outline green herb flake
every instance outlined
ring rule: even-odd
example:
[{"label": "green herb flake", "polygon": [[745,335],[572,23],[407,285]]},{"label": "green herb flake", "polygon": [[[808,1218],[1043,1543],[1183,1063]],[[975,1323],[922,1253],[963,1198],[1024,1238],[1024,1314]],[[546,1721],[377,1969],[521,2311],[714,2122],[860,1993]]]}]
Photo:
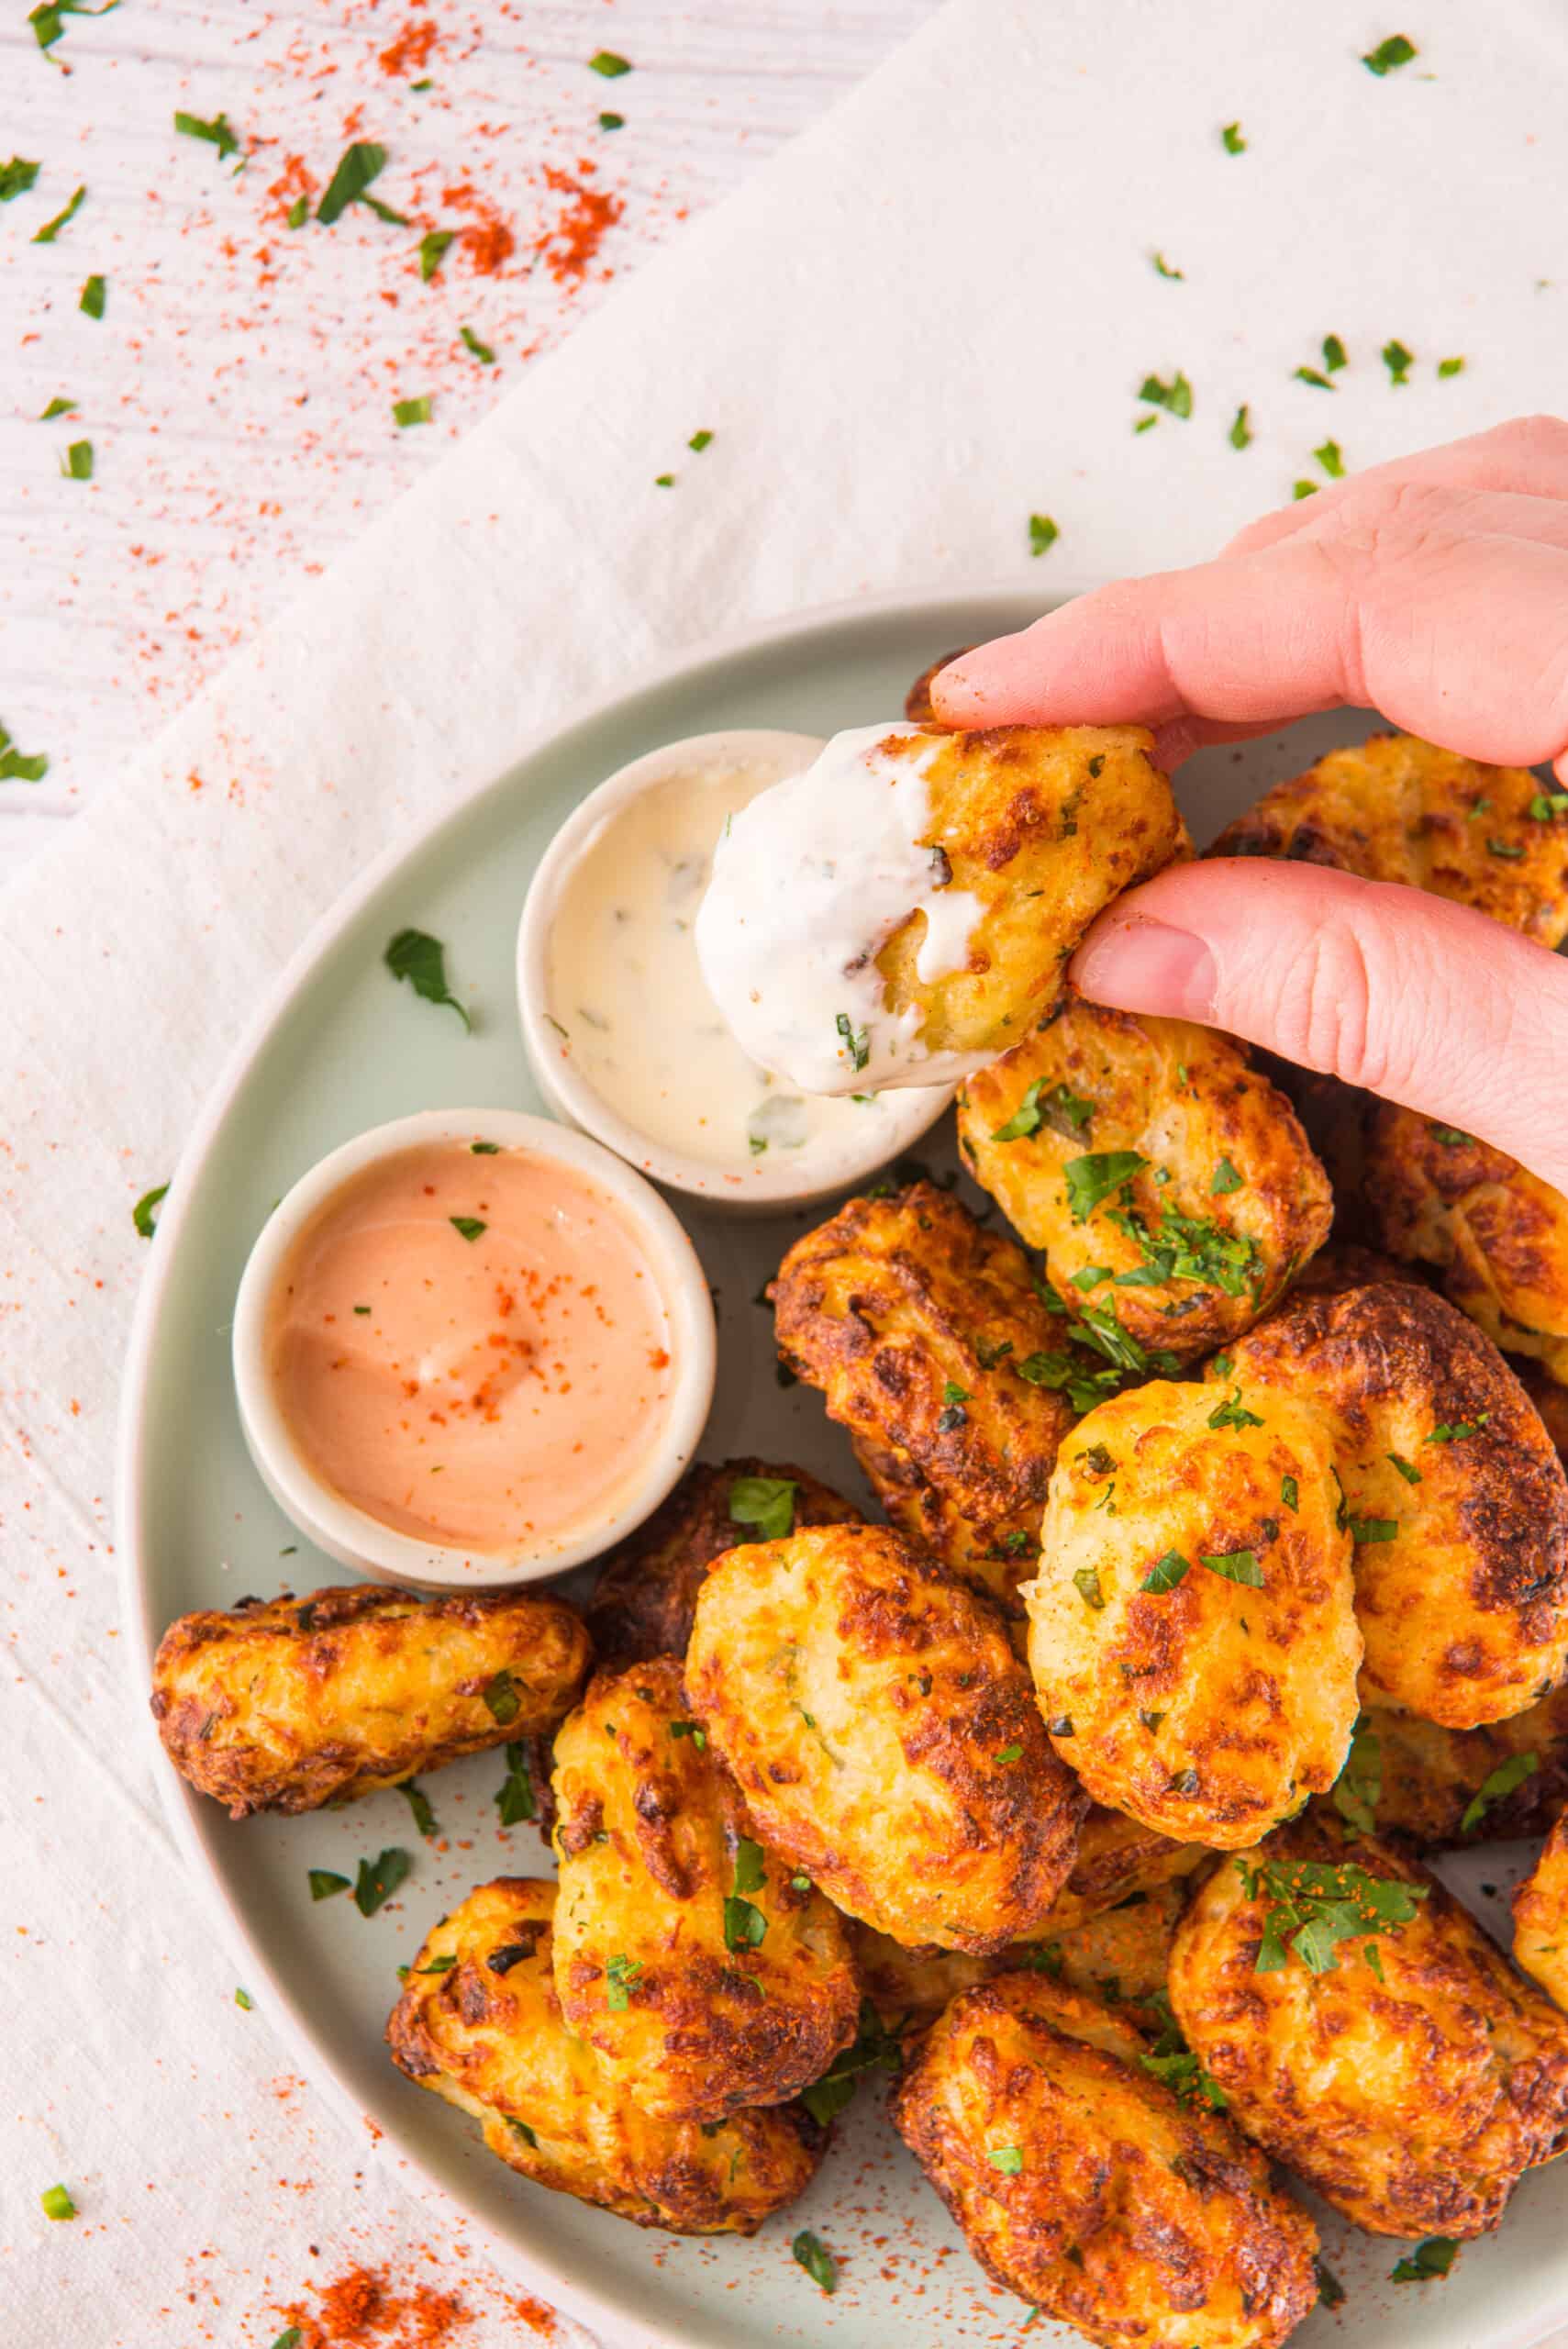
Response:
[{"label": "green herb flake", "polygon": [[14,156],[0,167],[0,202],[8,202],[30,189],[37,180],[40,168],[39,163]]},{"label": "green herb flake", "polygon": [[410,927],[396,933],[384,950],[384,962],[395,980],[407,980],[417,996],[434,1004],[453,1008],[467,1030],[472,1027],[468,1012],[448,988],[444,964],[444,947],[440,940]]},{"label": "green herb flake", "polygon": [[835,1028],[849,1055],[852,1069],[858,1074],[867,1066],[870,1056],[868,1032],[863,1027],[856,1030],[849,1014],[841,1011],[836,1015]]},{"label": "green herb flake", "polygon": [[1337,442],[1330,439],[1314,450],[1313,454],[1326,473],[1335,479],[1344,478],[1345,469],[1340,450]]},{"label": "green herb flake", "polygon": [[1326,370],[1331,373],[1343,369],[1348,363],[1348,357],[1345,346],[1340,338],[1334,334],[1330,334],[1322,339],[1321,351]]},{"label": "green herb flake", "polygon": [[456,1954],[445,1954],[433,1958],[428,1965],[413,1968],[415,1975],[422,1976],[439,1976],[454,1970],[458,1964]]},{"label": "green herb flake", "polygon": [[1461,1832],[1468,1834],[1476,1828],[1488,1809],[1512,1793],[1538,1770],[1538,1755],[1533,1751],[1510,1755],[1485,1778],[1461,1818]]},{"label": "green herb flake", "polygon": [[70,443],[61,465],[61,476],[78,481],[91,481],[94,475],[94,445],[86,440]]},{"label": "green herb flake", "polygon": [[1169,281],[1184,281],[1184,272],[1169,264],[1161,251],[1155,251],[1151,256],[1152,264],[1158,275]]},{"label": "green herb flake", "polygon": [[1262,1418],[1248,1409],[1240,1401],[1240,1390],[1239,1386],[1230,1396],[1221,1401],[1208,1417],[1207,1426],[1215,1431],[1230,1428],[1240,1431],[1251,1426],[1261,1426],[1264,1424]]},{"label": "green herb flake", "polygon": [[597,118],[599,128],[607,131],[615,131],[625,126],[626,117],[617,112],[606,110],[600,112]]},{"label": "green herb flake", "polygon": [[532,1821],[538,1817],[527,1745],[523,1742],[512,1742],[506,1747],[506,1775],[495,1798],[498,1814],[498,1824],[504,1828]]},{"label": "green herb flake", "polygon": [[64,208],[34,234],[32,241],[49,243],[55,241],[60,232],[74,216],[86,197],[87,190],[84,184],[76,188]]},{"label": "green herb flake", "polygon": [[816,2233],[804,2229],[792,2240],[791,2250],[795,2261],[826,2294],[833,2294],[837,2284],[837,2271],[834,2260]]},{"label": "green herb flake", "polygon": [[320,1901],[350,1888],[350,1880],[346,1876],[324,1869],[313,1868],[308,1871],[308,1882],[313,1902]]},{"label": "green herb flake", "polygon": [[1132,429],[1135,436],[1153,429],[1159,421],[1157,415],[1151,414],[1142,417],[1135,421]]},{"label": "green herb flake", "polygon": [[1151,1162],[1133,1151],[1089,1153],[1065,1162],[1062,1170],[1068,1203],[1073,1224],[1083,1224],[1106,1199],[1129,1183]]},{"label": "green herb flake", "polygon": [[302,194],[290,205],[286,217],[286,225],[292,230],[296,230],[306,226],[309,216],[309,198]]},{"label": "green herb flake", "polygon": [[303,2331],[298,2326],[291,2325],[274,2340],[271,2349],[300,2349],[304,2340]]},{"label": "green herb flake", "polygon": [[1331,2310],[1342,2305],[1347,2297],[1345,2288],[1319,2257],[1315,2257],[1313,2262],[1314,2273],[1318,2285],[1319,2304]]},{"label": "green herb flake", "polygon": [[1210,1196],[1223,1196],[1230,1194],[1243,1187],[1243,1179],[1228,1156],[1222,1156],[1211,1180]]},{"label": "green herb flake", "polygon": [[438,273],[447,251],[455,239],[457,231],[438,228],[427,231],[422,237],[418,250],[419,272],[422,282],[429,282]]},{"label": "green herb flake", "polygon": [[449,1222],[465,1241],[472,1244],[489,1228],[484,1220],[469,1216],[452,1216],[448,1218]]},{"label": "green herb flake", "polygon": [[1464,371],[1466,362],[1463,356],[1455,356],[1443,359],[1439,362],[1436,370],[1439,380],[1451,379]]},{"label": "green herb flake", "polygon": [[1460,2246],[1454,2240],[1435,2236],[1422,2241],[1412,2254],[1402,2256],[1390,2272],[1391,2280],[1401,2282],[1420,2281],[1447,2277],[1452,2266]]},{"label": "green herb flake", "polygon": [[631,63],[624,57],[606,50],[599,50],[588,61],[589,70],[606,79],[619,78],[633,71]]},{"label": "green herb flake", "polygon": [[1330,383],[1325,374],[1306,365],[1300,365],[1294,372],[1294,379],[1302,381],[1314,387],[1321,388],[1333,392],[1337,387]]},{"label": "green herb flake", "polygon": [[794,1531],[797,1484],[792,1479],[751,1476],[735,1479],[729,1491],[728,1514],[732,1522],[755,1529],[759,1539],[768,1541],[784,1539]]},{"label": "green herb flake", "polygon": [[177,132],[216,145],[219,161],[239,150],[240,142],[224,114],[220,113],[209,121],[183,111],[174,111],[173,126]]},{"label": "green herb flake", "polygon": [[1064,1081],[1047,1089],[1043,1077],[1031,1081],[1012,1116],[992,1132],[992,1140],[1008,1141],[1029,1138],[1042,1125],[1069,1138],[1084,1130],[1093,1115],[1093,1101],[1073,1094]]},{"label": "green herb flake", "polygon": [[1180,1553],[1171,1549],[1151,1567],[1140,1586],[1142,1592],[1162,1595],[1174,1589],[1191,1570],[1190,1562]]},{"label": "green herb flake", "polygon": [[1010,1765],[1021,1759],[1023,1749],[1021,1743],[1015,1742],[998,1750],[992,1757],[997,1765]]},{"label": "green herb flake", "polygon": [[1245,152],[1247,142],[1241,135],[1240,121],[1228,124],[1222,127],[1219,134],[1224,150],[1229,154],[1233,156]]},{"label": "green herb flake", "polygon": [[1406,1482],[1413,1486],[1420,1484],[1423,1480],[1421,1473],[1412,1463],[1397,1453],[1389,1452],[1385,1456]]},{"label": "green herb flake", "polygon": [[683,1719],[672,1720],[669,1725],[669,1735],[674,1742],[689,1737],[695,1751],[700,1752],[706,1750],[707,1742],[706,1733],[703,1727],[695,1720]]},{"label": "green herb flake", "polygon": [[415,1779],[402,1781],[399,1789],[408,1802],[417,1830],[421,1836],[428,1838],[439,1832],[431,1804]]},{"label": "green herb flake", "polygon": [[1382,1740],[1362,1717],[1355,1725],[1346,1760],[1331,1791],[1334,1807],[1350,1830],[1367,1835],[1375,1831],[1377,1808],[1382,1795]]},{"label": "green herb flake", "polygon": [[1248,404],[1243,404],[1238,407],[1228,436],[1231,448],[1240,451],[1251,445],[1254,437],[1250,427],[1249,417],[1250,412]]},{"label": "green herb flake", "polygon": [[381,1852],[373,1862],[361,1860],[352,1897],[361,1915],[367,1919],[375,1914],[409,1875],[412,1867],[411,1854],[398,1847],[388,1847]]},{"label": "green herb flake", "polygon": [[517,1719],[520,1709],[520,1699],[510,1670],[503,1666],[484,1687],[482,1694],[484,1704],[498,1726],[508,1726]]},{"label": "green herb flake", "polygon": [[1200,1553],[1201,1563],[1218,1576],[1234,1584],[1261,1588],[1264,1586],[1264,1573],[1254,1551],[1247,1549],[1227,1553],[1211,1554]]},{"label": "green herb flake", "polygon": [[1029,539],[1031,556],[1038,557],[1043,555],[1056,541],[1060,535],[1059,528],[1051,518],[1039,513],[1031,513],[1029,518]]},{"label": "green herb flake", "polygon": [[1392,386],[1402,386],[1407,383],[1409,371],[1416,356],[1396,338],[1385,345],[1380,355],[1388,370]]},{"label": "green herb flake", "polygon": [[1364,67],[1380,79],[1392,71],[1410,62],[1418,53],[1414,44],[1402,33],[1387,37],[1373,50],[1360,58]]},{"label": "green herb flake", "polygon": [[79,309],[96,321],[104,317],[106,301],[106,281],[102,274],[92,274],[84,281],[79,299]]},{"label": "green herb flake", "polygon": [[1486,843],[1488,853],[1496,858],[1508,861],[1519,861],[1524,857],[1525,851],[1522,845],[1509,843],[1496,837],[1488,837]]},{"label": "green herb flake", "polygon": [[253,2011],[254,2003],[249,1992],[242,1987],[237,1987],[234,1992],[234,2004],[243,2011]]},{"label": "green herb flake", "polygon": [[1097,1570],[1091,1568],[1080,1568],[1073,1573],[1073,1580],[1084,1604],[1094,1610],[1098,1611],[1104,1609],[1106,1602]]},{"label": "green herb flake", "polygon": [[1299,1513],[1299,1492],[1297,1479],[1292,1475],[1286,1475],[1282,1478],[1281,1488],[1281,1504],[1294,1513]]},{"label": "green herb flake", "polygon": [[1193,393],[1191,384],[1183,373],[1177,372],[1168,384],[1151,373],[1145,377],[1136,397],[1143,404],[1163,408],[1175,417],[1185,419],[1193,414]]},{"label": "green herb flake", "polygon": [[1530,818],[1540,822],[1547,822],[1568,811],[1568,791],[1555,791],[1551,793],[1537,793],[1530,801],[1527,811]]},{"label": "green herb flake", "polygon": [[[78,405],[74,399],[57,396],[50,400],[37,420],[50,421],[61,416],[74,412]],[[1565,804],[1568,804],[1568,796],[1565,796]]]},{"label": "green herb flake", "polygon": [[45,2215],[52,2221],[63,2221],[72,2220],[78,2215],[77,2207],[67,2188],[61,2184],[57,2184],[44,2190],[40,2196],[40,2203]]},{"label": "green herb flake", "polygon": [[1418,1903],[1428,1897],[1427,1887],[1372,1875],[1355,1864],[1287,1859],[1265,1862],[1255,1867],[1240,1856],[1236,1862],[1249,1901],[1268,1900],[1254,1969],[1262,1973],[1281,1970],[1295,1954],[1314,1974],[1337,1970],[1337,1944],[1400,1927],[1416,1917]]},{"label": "green herb flake", "polygon": [[461,340],[468,351],[484,366],[495,363],[495,351],[481,340],[468,325],[464,324],[460,327]]},{"label": "green herb flake", "polygon": [[1429,1130],[1436,1140],[1444,1146],[1453,1148],[1472,1146],[1475,1138],[1467,1132],[1453,1126],[1429,1121]]},{"label": "green herb flake", "polygon": [[1014,2145],[989,2149],[987,2155],[988,2163],[1004,2176],[1017,2176],[1023,2170],[1024,2159],[1021,2148]]},{"label": "green herb flake", "polygon": [[1363,1546],[1389,1543],[1397,1538],[1399,1528],[1397,1520],[1363,1518],[1351,1514],[1348,1519],[1348,1528],[1355,1543]]},{"label": "green herb flake", "polygon": [[348,148],[339,163],[317,206],[316,218],[324,225],[333,226],[350,204],[366,199],[366,192],[384,169],[387,159],[385,147],[372,141],[356,141]]},{"label": "green herb flake", "polygon": [[1297,479],[1293,484],[1293,500],[1298,502],[1318,493],[1318,484],[1307,479]]},{"label": "green herb flake", "polygon": [[135,1204],[132,1210],[133,1223],[138,1235],[144,1239],[153,1238],[157,1228],[155,1211],[168,1192],[170,1186],[166,1183],[147,1191]]},{"label": "green herb flake", "polygon": [[715,437],[713,430],[703,429],[694,433],[689,440],[687,445],[692,451],[701,453],[710,446]]},{"label": "green herb flake", "polygon": [[606,1969],[606,2007],[613,2011],[625,2011],[628,2007],[630,1994],[637,1987],[644,1969],[642,1964],[625,1954],[616,1954],[608,1959]]},{"label": "green herb flake", "polygon": [[433,397],[428,394],[394,401],[393,413],[395,424],[400,429],[428,423],[433,419]]}]

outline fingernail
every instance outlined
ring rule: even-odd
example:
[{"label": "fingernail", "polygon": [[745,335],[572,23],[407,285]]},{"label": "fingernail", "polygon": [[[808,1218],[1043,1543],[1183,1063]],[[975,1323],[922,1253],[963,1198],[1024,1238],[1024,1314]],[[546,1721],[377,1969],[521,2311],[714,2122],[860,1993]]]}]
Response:
[{"label": "fingernail", "polygon": [[1072,976],[1083,995],[1117,1008],[1205,1021],[1213,1019],[1218,976],[1210,950],[1203,939],[1162,922],[1140,918],[1122,920],[1113,918],[1100,926],[1073,961]]}]

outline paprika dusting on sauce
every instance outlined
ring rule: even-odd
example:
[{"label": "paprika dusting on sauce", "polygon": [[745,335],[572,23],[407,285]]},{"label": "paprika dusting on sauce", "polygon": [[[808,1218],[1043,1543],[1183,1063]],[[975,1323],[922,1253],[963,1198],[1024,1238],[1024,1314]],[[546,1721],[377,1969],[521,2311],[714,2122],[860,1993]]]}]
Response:
[{"label": "paprika dusting on sauce", "polygon": [[638,1233],[614,1198],[581,1169],[528,1150],[443,1140],[403,1149],[365,1167],[327,1200],[288,1251],[268,1299],[265,1349],[268,1374],[295,1447],[318,1477],[357,1508],[405,1534],[486,1556],[566,1542],[585,1521],[613,1513],[636,1486],[668,1427],[674,1387],[669,1309]]},{"label": "paprika dusting on sauce", "polygon": [[300,2334],[297,2349],[462,2349],[462,2336],[473,2323],[473,2314],[457,2295],[420,2282],[407,2287],[394,2284],[382,2271],[357,2266],[327,2284],[314,2288],[315,2308],[293,2303],[279,2311]]}]

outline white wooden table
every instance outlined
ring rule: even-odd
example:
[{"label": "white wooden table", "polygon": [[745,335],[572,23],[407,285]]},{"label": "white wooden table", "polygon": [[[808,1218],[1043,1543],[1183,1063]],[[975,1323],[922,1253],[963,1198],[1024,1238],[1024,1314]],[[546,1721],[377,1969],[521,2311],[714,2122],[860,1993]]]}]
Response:
[{"label": "white wooden table", "polygon": [[[72,16],[49,57],[38,49],[20,0],[0,20],[0,151],[40,163],[35,186],[0,206],[6,395],[0,408],[0,719],[22,751],[50,757],[42,781],[0,781],[0,877],[50,838],[244,640],[653,248],[828,106],[928,15],[934,0],[545,0],[482,8],[414,0],[127,0],[101,19]],[[373,192],[410,220],[400,228],[355,204],[332,228],[286,226],[303,168],[317,194],[355,138],[384,144],[389,159]],[[419,276],[420,232],[500,220],[517,239],[498,274],[483,274],[460,241],[428,283]],[[562,181],[607,194],[620,212],[581,272],[565,250],[579,199]],[[174,110],[232,125],[239,154],[174,131]],[[32,240],[82,184],[87,197],[51,243]],[[428,394],[431,423],[399,429],[393,403]],[[61,475],[64,452],[81,440],[93,446],[91,481]],[[628,58],[632,72],[605,80],[585,61],[604,48]],[[78,307],[84,282],[105,278],[101,321]],[[396,45],[408,25],[435,28],[428,54]],[[486,366],[459,339],[464,323],[496,357]],[[74,399],[70,415],[39,421],[52,398]]]}]

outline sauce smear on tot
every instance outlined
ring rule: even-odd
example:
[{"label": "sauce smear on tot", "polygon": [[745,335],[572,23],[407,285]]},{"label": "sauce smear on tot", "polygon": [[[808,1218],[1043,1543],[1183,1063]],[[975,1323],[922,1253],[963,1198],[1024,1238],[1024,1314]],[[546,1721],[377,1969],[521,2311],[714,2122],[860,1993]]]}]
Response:
[{"label": "sauce smear on tot", "polygon": [[489,1555],[562,1542],[628,1496],[668,1422],[673,1387],[669,1311],[639,1236],[614,1199],[579,1171],[521,1149],[444,1141],[400,1152],[352,1177],[302,1233],[282,1268],[268,1311],[267,1360],[280,1406],[300,1454],[346,1501],[410,1537]]}]

